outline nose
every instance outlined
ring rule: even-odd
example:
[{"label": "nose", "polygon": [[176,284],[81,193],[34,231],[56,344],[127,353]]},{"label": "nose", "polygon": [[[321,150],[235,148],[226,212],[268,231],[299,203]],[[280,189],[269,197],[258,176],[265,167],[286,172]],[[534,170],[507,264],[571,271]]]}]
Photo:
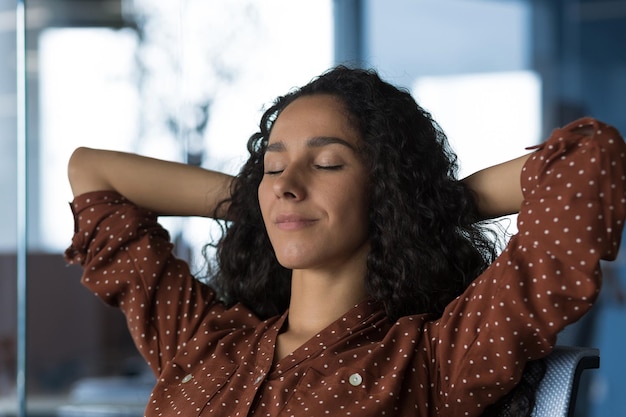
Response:
[{"label": "nose", "polygon": [[273,188],[275,195],[279,198],[294,200],[296,201],[304,199],[306,195],[306,181],[303,174],[295,167],[289,167],[282,171],[274,181]]}]

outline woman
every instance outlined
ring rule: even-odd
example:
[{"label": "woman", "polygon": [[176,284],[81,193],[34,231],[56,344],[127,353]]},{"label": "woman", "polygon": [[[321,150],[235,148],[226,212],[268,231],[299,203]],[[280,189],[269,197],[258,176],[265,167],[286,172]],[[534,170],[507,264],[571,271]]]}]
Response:
[{"label": "woman", "polygon": [[[78,149],[69,162],[69,177],[75,197],[72,207],[78,226],[67,259],[84,265],[83,282],[106,302],[121,307],[138,348],[159,378],[145,415],[383,415],[479,415],[518,383],[525,363],[549,354],[558,331],[584,314],[596,296],[600,283],[599,260],[615,258],[624,218],[624,141],[614,129],[590,118],[558,130],[534,153],[480,172],[461,182],[454,179],[455,159],[435,122],[408,94],[382,81],[375,73],[338,67],[278,100],[262,117],[260,131],[249,140],[250,158],[235,179],[219,173],[123,153]],[[172,257],[168,235],[157,223],[155,214],[223,217],[230,220],[218,245],[218,268],[212,282],[215,290],[193,279],[186,264]],[[519,211],[519,230],[493,264],[495,250],[477,220]]]}]

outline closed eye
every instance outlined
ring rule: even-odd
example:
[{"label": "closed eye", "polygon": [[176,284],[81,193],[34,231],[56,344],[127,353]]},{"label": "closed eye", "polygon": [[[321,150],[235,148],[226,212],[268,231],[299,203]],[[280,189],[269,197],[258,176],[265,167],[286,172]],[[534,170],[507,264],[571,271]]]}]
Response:
[{"label": "closed eye", "polygon": [[322,170],[326,170],[333,171],[340,170],[345,166],[341,165],[315,165],[315,168]]},{"label": "closed eye", "polygon": [[268,170],[263,173],[266,175],[277,175],[283,172],[283,170]]}]

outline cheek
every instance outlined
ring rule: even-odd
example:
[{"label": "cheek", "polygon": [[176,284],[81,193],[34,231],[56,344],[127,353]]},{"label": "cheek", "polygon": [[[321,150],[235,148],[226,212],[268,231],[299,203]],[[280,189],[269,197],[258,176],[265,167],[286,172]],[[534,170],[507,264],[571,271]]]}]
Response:
[{"label": "cheek", "polygon": [[264,222],[265,223],[267,219],[266,218],[269,208],[269,203],[271,200],[271,187],[265,181],[261,181],[258,187],[257,192],[257,197]]},{"label": "cheek", "polygon": [[355,225],[363,234],[367,235],[369,234],[370,204],[370,200],[369,187],[365,184],[361,184],[357,185],[361,191],[354,194],[350,204],[350,210],[354,219]]},{"label": "cheek", "polygon": [[[339,187],[335,189],[340,192],[333,195],[332,200],[337,202],[334,211],[341,217],[340,221],[353,227],[358,227],[359,230],[366,228],[369,222],[369,197],[366,192],[361,186],[361,184],[353,184],[349,186]],[[345,190],[352,190],[356,190],[353,192],[345,192]]]}]

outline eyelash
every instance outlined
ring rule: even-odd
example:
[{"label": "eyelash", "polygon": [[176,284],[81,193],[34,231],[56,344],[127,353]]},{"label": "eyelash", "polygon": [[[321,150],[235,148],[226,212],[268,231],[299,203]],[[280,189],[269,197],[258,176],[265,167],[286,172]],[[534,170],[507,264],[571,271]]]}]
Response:
[{"label": "eyelash", "polygon": [[[338,171],[342,169],[343,169],[343,165],[330,165],[326,166],[322,165],[314,165],[315,168],[320,170],[331,171]],[[277,170],[275,171],[265,171],[264,174],[267,175],[278,175],[284,171],[282,170]]]},{"label": "eyelash", "polygon": [[315,168],[323,170],[335,171],[340,170],[343,168],[343,165],[315,165]]}]

